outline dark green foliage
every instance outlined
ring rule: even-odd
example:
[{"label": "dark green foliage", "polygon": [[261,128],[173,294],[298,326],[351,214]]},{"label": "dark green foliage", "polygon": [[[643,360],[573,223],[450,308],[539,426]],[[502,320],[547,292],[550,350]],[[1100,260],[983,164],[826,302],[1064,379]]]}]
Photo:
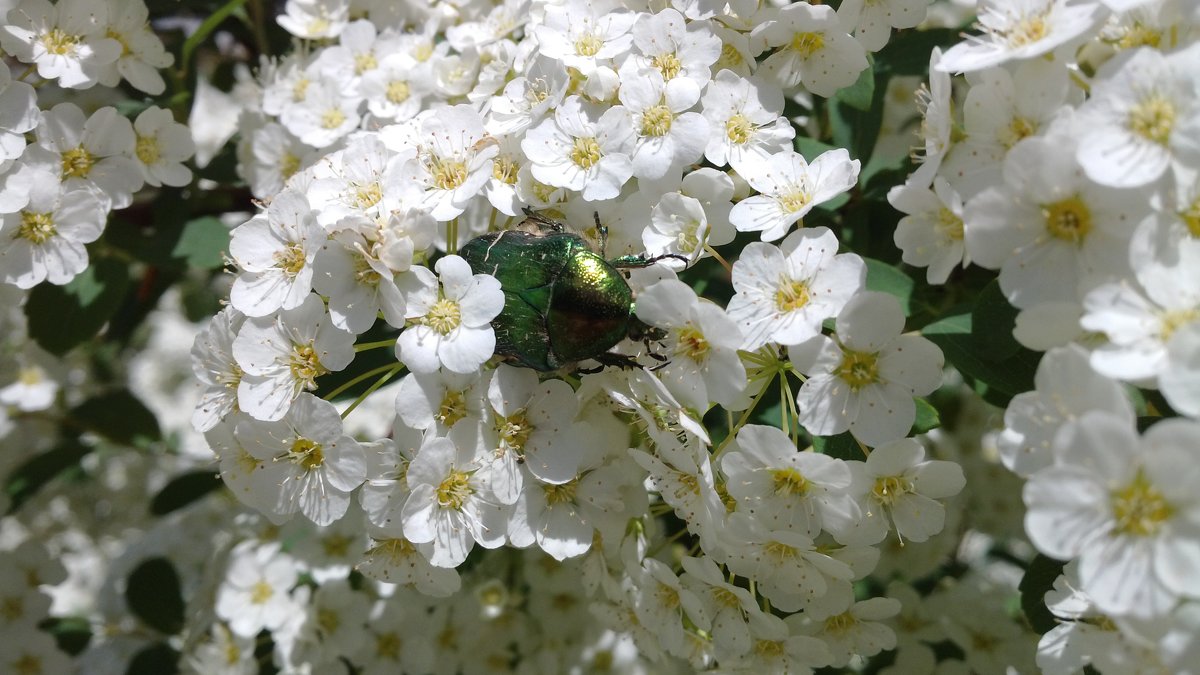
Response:
[{"label": "dark green foliage", "polygon": [[151,558],[139,564],[129,575],[125,591],[125,599],[131,611],[148,626],[165,635],[173,635],[183,630],[185,605],[181,594],[180,579],[172,564],[166,558]]}]

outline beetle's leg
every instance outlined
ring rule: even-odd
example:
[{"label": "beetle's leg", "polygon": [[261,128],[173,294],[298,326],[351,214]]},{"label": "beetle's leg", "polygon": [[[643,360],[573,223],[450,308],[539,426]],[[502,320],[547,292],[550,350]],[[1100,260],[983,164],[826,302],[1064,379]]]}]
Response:
[{"label": "beetle's leg", "polygon": [[689,260],[684,256],[677,254],[664,254],[662,255],[646,258],[640,255],[633,255],[621,256],[607,261],[613,268],[642,268],[650,266],[658,262],[669,258],[684,262],[685,267],[689,264]]},{"label": "beetle's leg", "polygon": [[522,208],[523,213],[527,216],[527,220],[531,220],[541,225],[549,228],[556,233],[560,233],[565,231],[565,226],[561,223],[533,210],[532,208],[526,206]]}]

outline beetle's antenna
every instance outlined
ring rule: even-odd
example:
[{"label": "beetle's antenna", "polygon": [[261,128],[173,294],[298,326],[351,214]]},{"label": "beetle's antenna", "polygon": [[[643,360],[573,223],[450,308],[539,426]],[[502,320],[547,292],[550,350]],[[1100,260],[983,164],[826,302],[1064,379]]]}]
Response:
[{"label": "beetle's antenna", "polygon": [[600,255],[602,258],[606,258],[606,251],[608,234],[608,230],[607,226],[602,224],[600,218],[598,211],[593,211],[594,220],[598,235],[600,248]]}]

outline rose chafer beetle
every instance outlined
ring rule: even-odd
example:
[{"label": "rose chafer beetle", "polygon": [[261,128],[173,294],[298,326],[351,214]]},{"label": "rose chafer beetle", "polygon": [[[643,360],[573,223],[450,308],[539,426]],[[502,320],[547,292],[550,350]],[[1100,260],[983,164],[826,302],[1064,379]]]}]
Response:
[{"label": "rose chafer beetle", "polygon": [[634,316],[634,294],[619,269],[645,267],[665,257],[622,256],[608,261],[602,256],[606,231],[596,220],[601,237],[601,254],[597,254],[581,236],[566,231],[562,224],[526,210],[527,217],[517,228],[481,235],[466,243],[458,252],[476,273],[486,273],[499,279],[505,296],[504,310],[491,322],[496,334],[496,353],[510,358],[514,364],[542,371],[552,371],[589,358],[606,365],[635,365],[631,358],[608,351],[626,337],[641,339],[653,330]]}]

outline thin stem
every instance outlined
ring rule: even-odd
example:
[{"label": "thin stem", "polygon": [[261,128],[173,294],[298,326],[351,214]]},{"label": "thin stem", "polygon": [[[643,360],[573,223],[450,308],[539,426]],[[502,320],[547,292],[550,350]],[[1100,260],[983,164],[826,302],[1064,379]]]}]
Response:
[{"label": "thin stem", "polygon": [[384,347],[394,346],[397,341],[397,338],[393,338],[374,342],[362,343],[354,345],[354,350],[356,353]]},{"label": "thin stem", "polygon": [[728,434],[725,438],[712,454],[712,459],[715,460],[723,451],[739,430],[744,426],[755,409],[757,405],[769,387],[772,378],[768,378],[760,390],[753,398],[750,404],[738,421],[736,425],[730,429]]},{"label": "thin stem", "polygon": [[447,228],[447,252],[450,256],[456,254],[458,249],[458,218],[456,217],[449,221]]},{"label": "thin stem", "polygon": [[401,364],[388,364],[368,371],[344,383],[325,396],[324,400],[332,400],[342,393],[365,380],[374,376],[392,369]]},{"label": "thin stem", "polygon": [[705,243],[704,250],[712,256],[730,273],[732,273],[732,265],[713,248],[709,245]]},{"label": "thin stem", "polygon": [[15,79],[19,81],[23,81],[31,74],[35,71],[36,67],[36,63],[32,63],[18,76]]},{"label": "thin stem", "polygon": [[357,398],[346,410],[341,413],[341,418],[344,419],[367,398],[371,394],[382,386],[396,374],[405,368],[403,364],[398,363],[390,366],[390,370],[381,377]]}]

